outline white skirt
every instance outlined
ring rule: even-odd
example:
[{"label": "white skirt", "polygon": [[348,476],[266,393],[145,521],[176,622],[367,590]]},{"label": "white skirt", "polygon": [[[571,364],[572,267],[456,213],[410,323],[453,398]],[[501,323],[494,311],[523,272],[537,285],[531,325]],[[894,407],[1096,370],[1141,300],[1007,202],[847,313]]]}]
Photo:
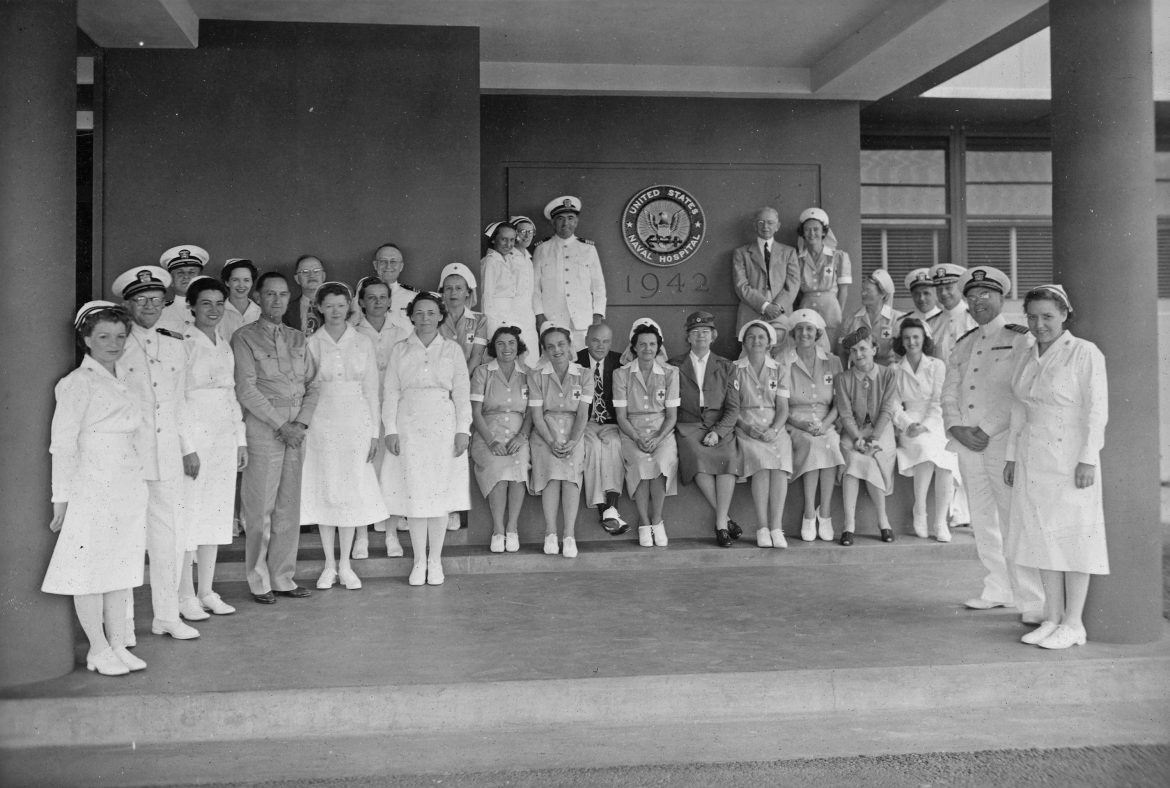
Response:
[{"label": "white skirt", "polygon": [[376,523],[388,517],[373,463],[367,461],[373,429],[368,406],[358,382],[326,382],[320,388],[320,399],[306,435],[301,492],[301,523],[351,527]]},{"label": "white skirt", "polygon": [[200,466],[197,478],[192,479],[184,473],[181,481],[178,508],[180,532],[186,534],[186,550],[193,550],[202,545],[223,545],[231,543],[237,466],[237,426],[232,422],[234,391],[230,389],[201,389],[188,392],[187,402],[189,422],[200,432],[194,436],[198,450]]},{"label": "white skirt", "polygon": [[381,484],[386,506],[390,514],[412,518],[446,517],[450,512],[470,509],[468,452],[456,457],[454,453],[455,409],[448,390],[439,388],[425,389],[407,389],[402,392],[398,410],[399,455],[386,454],[381,473]]}]

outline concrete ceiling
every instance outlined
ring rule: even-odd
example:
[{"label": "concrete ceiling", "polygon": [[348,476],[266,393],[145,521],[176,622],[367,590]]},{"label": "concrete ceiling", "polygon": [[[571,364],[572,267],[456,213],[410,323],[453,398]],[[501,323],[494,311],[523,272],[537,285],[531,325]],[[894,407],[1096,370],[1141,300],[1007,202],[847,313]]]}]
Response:
[{"label": "concrete ceiling", "polygon": [[[680,0],[79,0],[79,27],[101,47],[197,48],[200,19],[479,27],[483,92],[516,93],[664,95],[838,99],[872,101],[889,95],[1014,26],[1027,26],[1047,4],[1042,0]],[[1025,28],[1015,40],[1036,31]]]}]

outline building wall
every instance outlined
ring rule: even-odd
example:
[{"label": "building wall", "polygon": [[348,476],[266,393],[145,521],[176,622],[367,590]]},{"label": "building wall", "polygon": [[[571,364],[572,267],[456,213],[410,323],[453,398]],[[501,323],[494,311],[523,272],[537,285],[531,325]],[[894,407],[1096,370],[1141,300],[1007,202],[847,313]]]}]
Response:
[{"label": "building wall", "polygon": [[198,50],[106,50],[104,79],[104,216],[101,269],[94,278],[106,287],[127,266],[155,262],[163,250],[182,242],[202,245],[212,253],[211,274],[229,257],[251,257],[261,269],[291,269],[296,257],[307,252],[321,257],[331,278],[352,282],[369,272],[374,247],[387,240],[399,242],[408,261],[402,281],[432,287],[443,264],[477,255],[474,229],[479,223],[479,54],[476,28],[203,22]]}]

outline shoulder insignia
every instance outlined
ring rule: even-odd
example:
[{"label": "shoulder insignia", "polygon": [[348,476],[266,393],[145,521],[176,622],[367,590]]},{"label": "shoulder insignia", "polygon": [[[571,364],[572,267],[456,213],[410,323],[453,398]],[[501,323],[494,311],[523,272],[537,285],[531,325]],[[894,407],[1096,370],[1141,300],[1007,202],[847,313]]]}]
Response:
[{"label": "shoulder insignia", "polygon": [[157,333],[166,336],[176,339],[180,340],[184,340],[184,335],[166,328],[156,328]]},{"label": "shoulder insignia", "polygon": [[1024,326],[1017,324],[1009,324],[1005,324],[1006,328],[1018,334],[1028,334],[1028,329]]},{"label": "shoulder insignia", "polygon": [[419,292],[417,289],[409,285],[399,283],[399,286],[403,289],[412,292]]},{"label": "shoulder insignia", "polygon": [[590,245],[595,245],[593,241],[585,238],[578,237],[578,239],[577,240],[583,243]]},{"label": "shoulder insignia", "polygon": [[926,318],[927,322],[935,321],[941,318],[945,314],[941,311],[940,311]]},{"label": "shoulder insignia", "polygon": [[956,345],[963,340],[978,330],[978,327],[971,329],[959,337],[956,341]]}]

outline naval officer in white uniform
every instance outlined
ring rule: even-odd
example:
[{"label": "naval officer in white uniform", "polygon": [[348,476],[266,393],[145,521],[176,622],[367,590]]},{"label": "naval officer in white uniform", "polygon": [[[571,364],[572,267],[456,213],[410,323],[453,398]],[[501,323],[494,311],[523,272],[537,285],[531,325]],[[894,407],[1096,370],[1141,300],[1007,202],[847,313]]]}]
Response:
[{"label": "naval officer in white uniform", "polygon": [[956,452],[967,493],[978,554],[987,572],[981,594],[964,602],[966,607],[979,610],[1016,606],[1025,623],[1040,623],[1044,598],[1037,569],[1017,566],[1003,548],[1011,525],[1009,514],[1011,491],[1003,478],[1013,397],[1009,381],[1017,358],[1035,343],[1025,327],[1007,324],[1001,313],[1005,296],[1011,289],[1009,277],[989,265],[970,268],[961,281],[961,289],[977,327],[960,338],[949,357],[941,401],[949,451]]},{"label": "naval officer in white uniform", "polygon": [[544,209],[544,216],[552,223],[555,234],[537,246],[533,255],[534,273],[533,308],[536,327],[544,326],[546,322],[569,328],[573,352],[585,349],[587,329],[603,320],[606,312],[606,287],[599,257],[593,242],[575,236],[581,205],[579,198],[567,195],[551,200]]},{"label": "naval officer in white uniform", "polygon": [[202,273],[209,260],[209,253],[201,247],[189,243],[172,247],[161,254],[159,264],[170,275],[173,300],[166,305],[157,324],[160,328],[166,328],[181,334],[187,333],[194,325],[194,318],[186,299],[187,290],[191,282]]}]

